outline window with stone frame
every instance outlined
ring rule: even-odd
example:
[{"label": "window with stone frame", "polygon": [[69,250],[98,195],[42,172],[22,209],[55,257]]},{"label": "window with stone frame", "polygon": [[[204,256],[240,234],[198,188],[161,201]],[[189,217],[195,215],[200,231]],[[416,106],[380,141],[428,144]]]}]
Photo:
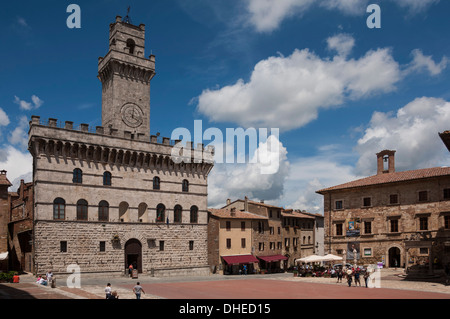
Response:
[{"label": "window with stone frame", "polygon": [[372,234],[372,226],[371,228],[372,224],[371,221],[364,221],[364,234]]},{"label": "window with stone frame", "polygon": [[426,191],[419,191],[418,196],[418,198],[419,202],[428,201],[428,192]]},{"label": "window with stone frame", "polygon": [[162,204],[158,204],[156,210],[156,222],[160,223],[165,222],[165,206]]},{"label": "window with stone frame", "polygon": [[100,241],[99,250],[101,252],[105,252],[106,250],[106,242],[104,241]]},{"label": "window with stone frame", "polygon": [[103,185],[106,186],[111,186],[112,184],[112,174],[109,172],[107,171],[103,173]]},{"label": "window with stone frame", "polygon": [[192,240],[190,241],[189,242],[189,250],[194,250],[194,241]]},{"label": "window with stone frame", "polygon": [[77,220],[88,220],[88,204],[86,200],[82,199],[81,199],[77,201],[76,208],[77,216]]},{"label": "window with stone frame", "polygon": [[363,199],[363,207],[368,207],[372,206],[371,203],[371,197],[366,197],[364,198]]},{"label": "window with stone frame", "polygon": [[428,230],[428,217],[424,216],[420,217],[419,218],[419,230]]},{"label": "window with stone frame", "polygon": [[450,199],[450,188],[445,188],[447,189],[443,189],[443,199]]},{"label": "window with stone frame", "polygon": [[444,215],[444,229],[448,229],[446,230],[450,229],[450,216],[449,214],[445,214],[447,215]]},{"label": "window with stone frame", "polygon": [[226,245],[227,249],[231,249],[231,238],[227,238],[226,241]]},{"label": "window with stone frame", "polygon": [[180,205],[176,205],[174,208],[174,223],[181,223],[182,221],[182,207]]},{"label": "window with stone frame", "polygon": [[153,179],[153,189],[155,190],[159,190],[160,188],[160,178],[156,176]]},{"label": "window with stone frame", "polygon": [[397,219],[390,219],[390,232],[395,233],[399,232],[399,220]]},{"label": "window with stone frame", "polygon": [[335,203],[335,209],[338,210],[339,210],[343,209],[343,201],[341,200],[336,200]]},{"label": "window with stone frame", "polygon": [[98,220],[101,221],[108,221],[109,219],[109,204],[107,201],[103,200],[101,201],[100,202],[98,208]]},{"label": "window with stone frame", "polygon": [[65,200],[61,198],[56,198],[53,203],[53,219],[58,220],[64,220],[65,218]]},{"label": "window with stone frame", "polygon": [[246,238],[241,238],[241,248],[246,248]]},{"label": "window with stone frame", "polygon": [[342,236],[343,234],[343,224],[341,223],[336,223],[335,226],[336,236]]},{"label": "window with stone frame", "polygon": [[182,181],[182,192],[189,192],[189,181],[185,179],[185,180]]},{"label": "window with stone frame", "polygon": [[194,206],[191,207],[190,212],[190,223],[198,223],[198,207],[194,205]]},{"label": "window with stone frame", "polygon": [[399,202],[398,198],[398,194],[391,194],[389,197],[389,203],[392,204],[398,204]]},{"label": "window with stone frame", "polygon": [[60,252],[67,252],[67,241],[60,241]]},{"label": "window with stone frame", "polygon": [[82,182],[82,178],[83,174],[81,169],[77,168],[76,167],[73,171],[73,183],[77,183],[81,184]]}]

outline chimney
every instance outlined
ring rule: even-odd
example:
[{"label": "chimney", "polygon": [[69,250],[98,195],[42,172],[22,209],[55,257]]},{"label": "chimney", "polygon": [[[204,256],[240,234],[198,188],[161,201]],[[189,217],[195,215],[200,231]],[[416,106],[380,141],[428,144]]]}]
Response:
[{"label": "chimney", "polygon": [[231,199],[227,199],[226,202],[227,205],[230,205],[231,203]]},{"label": "chimney", "polygon": [[20,184],[20,191],[19,195],[20,197],[18,198],[23,199],[24,197],[24,179],[21,179]]},{"label": "chimney", "polygon": [[260,200],[260,203],[264,204],[264,200]]},{"label": "chimney", "polygon": [[230,214],[231,216],[235,216],[236,214],[236,208],[234,207],[232,208],[231,209]]},{"label": "chimney", "polygon": [[245,196],[244,207],[244,211],[247,212],[248,212],[248,198],[249,197]]},{"label": "chimney", "polygon": [[377,156],[377,175],[383,174],[386,173],[394,173],[395,171],[395,150],[384,150],[376,154]]}]

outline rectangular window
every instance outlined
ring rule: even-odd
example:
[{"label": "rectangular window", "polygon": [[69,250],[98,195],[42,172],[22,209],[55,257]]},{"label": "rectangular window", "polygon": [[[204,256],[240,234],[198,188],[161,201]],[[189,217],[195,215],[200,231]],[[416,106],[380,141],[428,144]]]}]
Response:
[{"label": "rectangular window", "polygon": [[420,248],[419,252],[420,252],[421,255],[428,255],[428,248]]},{"label": "rectangular window", "polygon": [[420,191],[418,195],[419,196],[419,200],[420,202],[427,201],[428,199],[428,192],[426,191]]},{"label": "rectangular window", "polygon": [[241,224],[241,231],[245,231],[246,230],[246,226],[245,221],[242,221]]},{"label": "rectangular window", "polygon": [[281,233],[281,227],[278,227],[278,235],[282,234]]},{"label": "rectangular window", "polygon": [[336,236],[342,236],[343,234],[343,224],[341,223],[337,224],[336,225]]},{"label": "rectangular window", "polygon": [[371,221],[365,221],[364,224],[364,233],[367,234],[371,234],[372,232],[371,225]]},{"label": "rectangular window", "polygon": [[106,250],[106,242],[104,241],[100,241],[100,252],[105,252]]},{"label": "rectangular window", "polygon": [[241,238],[241,248],[246,248],[246,238]]},{"label": "rectangular window", "polygon": [[400,231],[398,229],[398,219],[393,219],[391,220],[390,221],[390,232],[396,232]]},{"label": "rectangular window", "polygon": [[274,233],[274,227],[270,227],[269,230],[270,228],[270,234],[273,235]]},{"label": "rectangular window", "polygon": [[269,210],[269,218],[272,218],[272,210]]},{"label": "rectangular window", "polygon": [[282,249],[282,242],[277,242],[277,247],[278,249]]},{"label": "rectangular window", "polygon": [[228,238],[226,240],[226,245],[227,249],[231,249],[231,240],[232,239]]},{"label": "rectangular window", "polygon": [[189,241],[189,250],[194,250],[194,241]]},{"label": "rectangular window", "polygon": [[428,217],[420,217],[419,222],[419,226],[420,230],[428,230]]},{"label": "rectangular window", "polygon": [[259,244],[259,251],[264,251],[264,244],[265,243],[261,242]]},{"label": "rectangular window", "polygon": [[290,239],[289,238],[285,238],[285,247],[289,247],[290,245]]},{"label": "rectangular window", "polygon": [[60,241],[60,252],[67,252],[67,241]]},{"label": "rectangular window", "polygon": [[227,231],[231,231],[231,222],[230,221],[226,221],[226,229]]},{"label": "rectangular window", "polygon": [[159,241],[159,249],[160,251],[164,251],[164,241]]},{"label": "rectangular window", "polygon": [[270,250],[274,250],[275,248],[275,242],[270,242]]},{"label": "rectangular window", "polygon": [[450,215],[445,215],[444,218],[444,228],[446,229],[450,229]]},{"label": "rectangular window", "polygon": [[446,188],[448,189],[444,189],[443,192],[443,198],[446,199],[450,199],[450,188]]},{"label": "rectangular window", "polygon": [[366,207],[370,207],[371,205],[371,199],[370,197],[367,197],[363,198],[363,206]]},{"label": "rectangular window", "polygon": [[390,197],[390,204],[398,204],[398,194],[391,194]]},{"label": "rectangular window", "polygon": [[258,229],[259,233],[264,233],[264,226],[263,222],[259,221],[261,222],[258,222]]},{"label": "rectangular window", "polygon": [[364,248],[364,256],[372,256],[372,249],[370,248]]},{"label": "rectangular window", "polygon": [[338,210],[343,209],[343,201],[341,200],[339,200],[335,202],[335,209]]}]

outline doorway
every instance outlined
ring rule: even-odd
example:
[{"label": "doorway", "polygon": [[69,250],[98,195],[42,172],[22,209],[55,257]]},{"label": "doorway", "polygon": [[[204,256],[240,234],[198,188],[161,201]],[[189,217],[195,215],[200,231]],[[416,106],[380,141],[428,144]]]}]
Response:
[{"label": "doorway", "polygon": [[137,269],[138,273],[142,273],[142,246],[139,240],[135,239],[131,239],[126,242],[125,247],[125,269],[128,269],[129,265],[133,265],[133,269]]},{"label": "doorway", "polygon": [[400,249],[397,247],[393,247],[388,250],[389,257],[389,267],[393,268],[394,267],[400,267]]}]

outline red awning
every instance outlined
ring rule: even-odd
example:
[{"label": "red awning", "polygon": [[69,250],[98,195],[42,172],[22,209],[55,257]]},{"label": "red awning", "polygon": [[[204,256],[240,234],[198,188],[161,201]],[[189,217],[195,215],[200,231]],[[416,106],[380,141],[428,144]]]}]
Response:
[{"label": "red awning", "polygon": [[257,258],[252,255],[235,255],[233,256],[222,256],[226,263],[230,265],[235,264],[242,264],[253,263],[257,263],[259,262]]},{"label": "red awning", "polygon": [[289,258],[282,255],[272,255],[270,256],[258,256],[258,257],[266,262],[270,262],[283,260],[287,260]]}]

